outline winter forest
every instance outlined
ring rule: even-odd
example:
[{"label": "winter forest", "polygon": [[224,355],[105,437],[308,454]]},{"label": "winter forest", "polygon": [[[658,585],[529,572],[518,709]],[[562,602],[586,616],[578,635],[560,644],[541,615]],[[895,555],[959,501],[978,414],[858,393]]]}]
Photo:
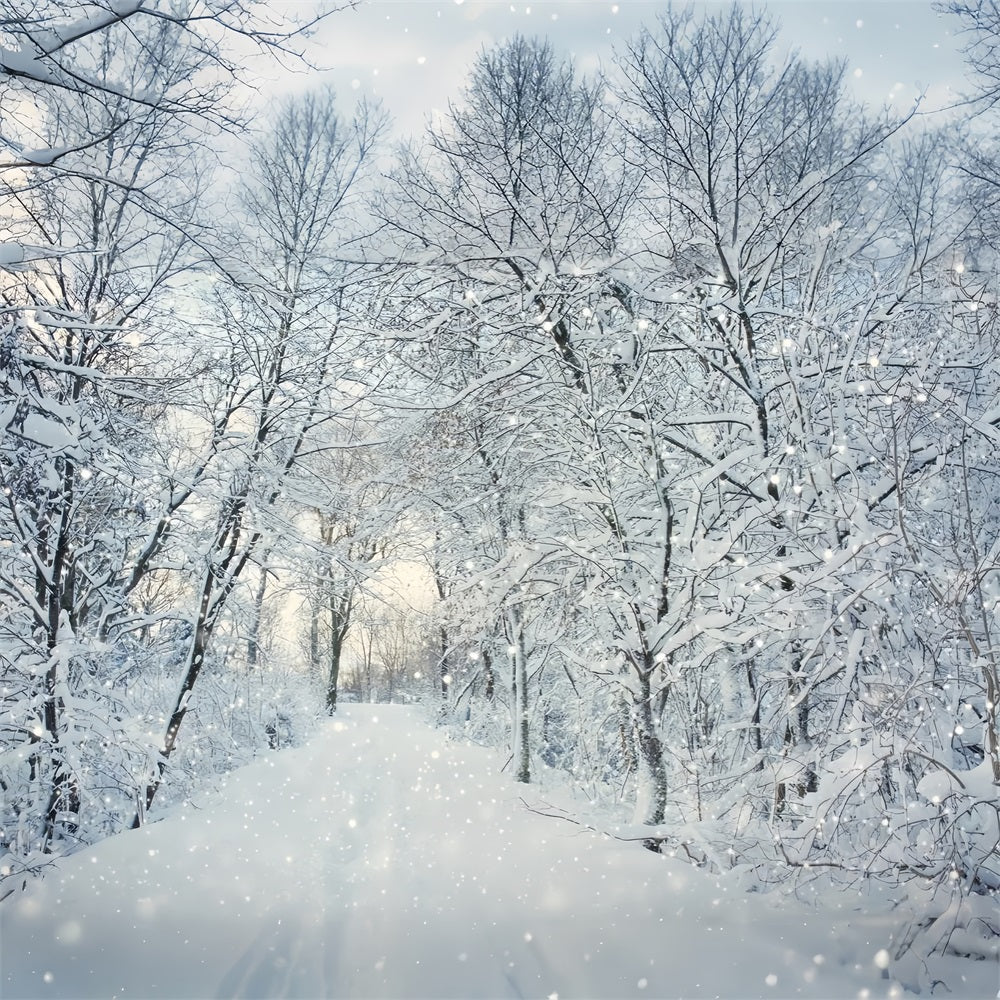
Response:
[{"label": "winter forest", "polygon": [[[615,830],[631,865],[653,854],[765,893],[820,878],[853,894],[888,885],[903,902],[882,970],[904,991],[970,996],[936,968],[973,967],[996,979],[1000,877],[1000,315],[1000,3],[976,0],[941,7],[965,42],[969,90],[947,116],[889,113],[850,97],[843,64],[782,55],[780,23],[751,5],[656,8],[600,76],[585,74],[545,38],[518,34],[479,53],[449,105],[405,144],[391,138],[386,108],[308,82],[310,30],[350,12],[238,0],[0,1],[0,894],[0,916],[81,851],[148,826],[255,758],[283,759],[360,704],[415,703],[442,734],[482,746],[508,788],[563,787],[575,804],[551,808],[547,824],[574,833]],[[285,96],[248,95],[256,75],[273,63],[303,71]]]}]

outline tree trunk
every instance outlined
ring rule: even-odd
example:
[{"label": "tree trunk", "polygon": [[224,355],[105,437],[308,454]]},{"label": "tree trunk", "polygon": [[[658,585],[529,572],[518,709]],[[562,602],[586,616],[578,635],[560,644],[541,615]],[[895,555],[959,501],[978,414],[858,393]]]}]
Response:
[{"label": "tree trunk", "polygon": [[59,732],[64,705],[58,694],[58,673],[60,661],[56,640],[50,637],[49,646],[50,659],[45,676],[43,722],[50,744],[49,753],[52,769],[52,776],[48,799],[44,814],[43,850],[48,851],[53,840],[57,839],[61,831],[73,836],[79,829],[78,819],[81,805],[78,785],[66,765]]},{"label": "tree trunk", "polygon": [[260,632],[267,581],[267,571],[262,568],[259,582],[254,595],[252,614],[249,634],[247,640],[247,665],[249,669],[253,669],[257,666],[259,658]]},{"label": "tree trunk", "polygon": [[327,681],[326,702],[328,714],[332,715],[336,712],[337,704],[339,676],[343,647],[350,620],[350,605],[343,598],[338,596],[331,580],[328,584],[328,602],[327,609],[329,617],[330,637],[329,666]]},{"label": "tree trunk", "polygon": [[204,579],[201,600],[181,687],[168,723],[155,774],[146,787],[143,807],[138,810],[131,825],[132,829],[139,828],[152,803],[163,778],[168,760],[176,745],[177,735],[188,709],[192,691],[204,664],[205,655],[212,632],[213,623],[209,621],[208,611],[214,590],[215,580],[210,568]]},{"label": "tree trunk", "polygon": [[524,642],[523,627],[519,610],[515,607],[508,612],[508,619],[511,636],[512,684],[512,711],[514,776],[516,782],[530,783],[530,755],[527,668]]},{"label": "tree trunk", "polygon": [[442,703],[442,713],[446,709],[448,701],[448,695],[451,678],[449,650],[449,635],[446,627],[442,624],[439,628],[440,653],[439,664],[440,692]]},{"label": "tree trunk", "polygon": [[310,667],[318,675],[321,669],[320,656],[320,615],[319,600],[310,602],[310,621],[309,644]]},{"label": "tree trunk", "polygon": [[493,666],[492,654],[488,648],[484,646],[481,652],[485,682],[485,688],[484,695],[487,700],[492,702],[495,694],[495,674]]},{"label": "tree trunk", "polygon": [[[43,727],[50,743],[49,754],[53,771],[48,800],[44,814],[43,849],[47,851],[52,841],[58,838],[60,828],[72,835],[77,832],[81,802],[78,785],[68,767],[60,743],[60,730],[65,706],[58,692],[61,657],[59,645],[62,632],[71,630],[74,599],[71,549],[68,537],[68,531],[73,492],[73,464],[67,461],[62,469],[63,498],[51,558],[49,580],[41,573],[36,574],[36,592],[47,616],[45,627],[48,661],[44,680]],[[43,565],[49,540],[46,534],[40,539],[43,549],[39,554],[39,563]]]},{"label": "tree trunk", "polygon": [[[802,690],[801,673],[802,665],[797,647],[792,672],[787,681],[787,699],[788,713],[784,737],[783,754],[786,758],[793,753],[808,754],[811,748],[809,733],[809,695]],[[795,788],[796,795],[800,798],[809,792],[815,791],[817,787],[817,776],[815,766],[811,760],[806,759],[803,763],[803,769]],[[775,788],[775,814],[781,814],[784,810],[787,802],[789,790],[786,782],[780,782]]]},{"label": "tree trunk", "polygon": [[[638,686],[633,703],[634,723],[639,753],[640,790],[637,805],[637,821],[647,825],[656,826],[664,821],[667,792],[667,778],[662,746],[655,723],[651,697],[650,672],[646,670],[638,674]],[[646,849],[659,851],[659,841],[651,838],[643,842]]]},{"label": "tree trunk", "polygon": [[754,767],[754,771],[762,771],[764,766],[761,754],[763,747],[761,727],[761,694],[754,670],[753,662],[749,661],[746,666],[746,675],[748,687],[754,705],[751,717],[750,724],[752,744],[758,760]]},{"label": "tree trunk", "polygon": [[336,712],[337,704],[339,676],[342,651],[342,639],[340,633],[333,631],[331,636],[326,696],[326,704],[328,713],[332,715]]}]

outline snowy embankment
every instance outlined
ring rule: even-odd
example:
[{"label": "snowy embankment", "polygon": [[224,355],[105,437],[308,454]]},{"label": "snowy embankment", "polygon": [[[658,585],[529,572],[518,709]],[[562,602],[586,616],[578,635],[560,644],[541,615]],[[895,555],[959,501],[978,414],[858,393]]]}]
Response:
[{"label": "snowy embankment", "polygon": [[[418,710],[386,706],[347,706],[309,746],[271,754],[231,775],[221,790],[177,809],[161,822],[121,835],[57,864],[44,880],[2,905],[2,997],[696,997],[879,997],[900,992],[882,969],[895,921],[855,895],[751,894],[688,865],[532,812],[521,799],[539,794],[496,774],[496,757],[489,751],[451,741],[424,723]],[[995,963],[967,963],[950,989],[964,996],[994,995]]]}]

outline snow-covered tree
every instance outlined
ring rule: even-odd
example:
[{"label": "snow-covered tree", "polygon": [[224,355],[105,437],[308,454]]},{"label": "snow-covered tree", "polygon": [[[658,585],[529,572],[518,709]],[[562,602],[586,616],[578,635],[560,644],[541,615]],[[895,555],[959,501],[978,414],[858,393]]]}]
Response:
[{"label": "snow-covered tree", "polygon": [[[183,124],[158,99],[189,66],[190,56],[177,45],[176,30],[164,24],[153,38],[127,37],[116,52],[105,44],[92,51],[91,70],[99,96],[70,89],[37,127],[37,140],[52,148],[74,148],[73,167],[33,174],[9,169],[3,172],[3,209],[18,240],[5,261],[0,477],[4,496],[0,585],[12,610],[3,654],[16,681],[10,694],[16,705],[6,746],[24,748],[6,758],[13,765],[5,836],[20,852],[51,849],[55,840],[80,836],[81,815],[114,817],[128,788],[134,741],[123,732],[124,713],[116,682],[131,669],[127,650],[139,629],[150,628],[130,596],[148,577],[165,521],[157,521],[165,475],[164,414],[180,381],[180,367],[188,354],[181,336],[172,350],[162,347],[171,283],[193,261],[184,227],[194,229],[201,165]],[[121,58],[128,58],[131,86],[148,94],[140,113],[117,90]],[[149,65],[138,57],[141,52],[158,54]],[[102,747],[115,751],[102,767]]]},{"label": "snow-covered tree", "polygon": [[411,269],[401,319],[410,343],[422,344],[422,353],[410,352],[426,384],[424,404],[438,413],[456,463],[451,479],[464,485],[443,506],[444,520],[460,525],[466,541],[458,544],[445,532],[443,547],[458,555],[459,576],[440,586],[453,610],[467,616],[477,605],[490,611],[460,629],[477,647],[491,631],[500,642],[477,663],[487,665],[509,656],[512,681],[511,715],[516,777],[526,781],[529,773],[529,649],[528,622],[541,620],[531,606],[553,590],[542,537],[554,523],[529,496],[558,490],[556,464],[568,459],[560,453],[562,408],[587,391],[574,337],[575,310],[615,249],[616,230],[631,191],[631,173],[607,166],[614,124],[601,105],[601,88],[577,79],[570,64],[559,60],[548,44],[519,37],[479,56],[461,100],[428,134],[423,148],[406,152],[393,177],[391,200],[383,211],[387,224],[412,241],[401,266]]},{"label": "snow-covered tree", "polygon": [[[23,858],[35,851],[56,851],[114,828],[134,805],[148,750],[129,689],[143,670],[177,644],[187,590],[170,581],[183,562],[178,532],[211,476],[238,411],[203,413],[197,393],[205,384],[204,343],[195,344],[194,309],[182,302],[180,277],[208,264],[208,218],[200,201],[212,139],[241,120],[229,94],[241,71],[230,46],[237,41],[291,57],[303,25],[272,19],[263,7],[241,3],[201,10],[142,4],[21,4],[4,4],[0,57],[5,112],[0,172],[7,239],[0,252],[3,280],[2,376],[4,395],[0,465],[3,488],[1,587],[5,595],[5,701],[3,846]],[[190,439],[206,425],[202,449],[193,454]]]},{"label": "snow-covered tree", "polygon": [[144,809],[149,809],[172,751],[219,622],[235,589],[256,559],[274,545],[279,534],[292,531],[288,513],[310,451],[330,444],[323,434],[359,404],[355,388],[343,384],[354,370],[356,335],[348,320],[350,275],[337,261],[336,252],[356,234],[357,219],[351,210],[357,183],[368,164],[382,123],[378,113],[362,105],[349,120],[338,113],[333,92],[327,89],[287,100],[277,113],[271,131],[251,148],[251,171],[239,193],[244,208],[232,246],[225,251],[225,267],[233,279],[216,293],[216,365],[207,389],[212,396],[206,417],[206,443],[213,453],[211,510],[190,568],[197,582],[190,645],[181,667],[182,684],[168,718],[155,774],[145,788]]}]

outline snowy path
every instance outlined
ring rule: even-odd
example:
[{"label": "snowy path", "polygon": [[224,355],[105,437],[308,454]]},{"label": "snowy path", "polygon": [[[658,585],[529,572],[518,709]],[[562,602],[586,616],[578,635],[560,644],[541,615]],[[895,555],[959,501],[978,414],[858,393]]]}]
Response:
[{"label": "snowy path", "polygon": [[71,858],[27,895],[0,906],[2,941],[0,996],[13,997],[558,997],[801,996],[826,997],[885,996],[890,985],[871,960],[888,936],[888,925],[861,918],[846,895],[841,915],[724,888],[697,869],[529,812],[509,779],[495,775],[497,759],[487,751],[450,741],[423,722],[417,709],[347,705],[308,747],[272,754],[231,776],[221,794]]}]

